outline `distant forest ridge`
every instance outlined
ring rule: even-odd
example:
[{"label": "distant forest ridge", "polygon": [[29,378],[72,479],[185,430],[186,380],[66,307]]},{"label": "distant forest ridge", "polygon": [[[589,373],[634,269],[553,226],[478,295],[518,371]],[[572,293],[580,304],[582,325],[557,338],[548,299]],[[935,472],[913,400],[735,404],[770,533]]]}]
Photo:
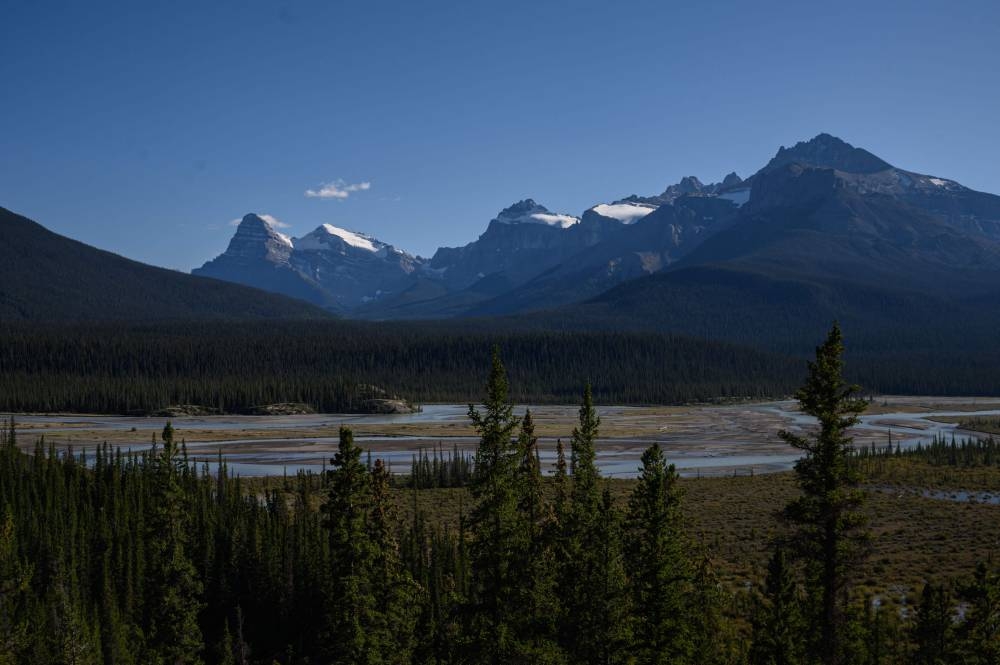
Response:
[{"label": "distant forest ridge", "polygon": [[215,323],[180,323],[124,326],[119,324],[11,325],[0,327],[0,411],[31,412],[149,413],[176,404],[201,405],[236,414],[256,405],[290,402],[307,403],[320,412],[351,412],[372,395],[371,385],[415,403],[475,401],[481,395],[484,379],[481,369],[496,344],[512,363],[517,402],[570,403],[577,399],[582,385],[589,380],[600,387],[595,397],[602,403],[635,404],[675,403],[719,399],[761,399],[789,394],[806,369],[801,361],[727,344],[659,334],[586,332],[449,332],[436,327],[335,322]]},{"label": "distant forest ridge", "polygon": [[[481,370],[495,344],[510,362],[515,401],[523,403],[574,403],[584,382],[593,382],[598,404],[669,404],[706,401],[779,398],[791,395],[806,373],[805,358],[766,352],[732,344],[674,335],[630,332],[560,332],[469,329],[438,324],[383,324],[341,321],[275,322],[265,324],[220,322],[140,324],[89,323],[69,325],[9,324],[0,326],[0,411],[21,412],[151,413],[173,405],[194,404],[229,413],[244,413],[254,406],[287,402],[306,403],[319,412],[351,412],[372,395],[372,386],[415,403],[475,401],[481,395],[484,377]],[[848,376],[872,393],[1000,395],[1000,378],[988,368],[997,366],[996,358],[968,358],[961,349],[929,353],[875,348],[848,356]]]}]

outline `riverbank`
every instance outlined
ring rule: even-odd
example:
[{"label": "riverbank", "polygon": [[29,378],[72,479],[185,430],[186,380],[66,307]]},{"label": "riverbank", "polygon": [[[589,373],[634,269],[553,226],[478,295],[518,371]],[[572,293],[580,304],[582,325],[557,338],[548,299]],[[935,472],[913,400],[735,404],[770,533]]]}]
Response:
[{"label": "riverbank", "polygon": [[[305,414],[248,416],[130,417],[111,416],[15,414],[20,445],[30,451],[39,437],[60,448],[87,451],[104,443],[128,451],[145,450],[169,419],[197,462],[216,463],[220,452],[233,471],[245,476],[281,475],[302,470],[319,472],[336,450],[340,426],[351,427],[360,446],[390,464],[394,472],[407,473],[413,455],[436,448],[472,453],[478,441],[467,417],[467,404],[431,404],[412,414]],[[790,469],[800,454],[777,438],[779,430],[801,431],[810,427],[810,419],[798,412],[794,400],[722,405],[666,406],[604,406],[597,408],[602,421],[596,462],[606,476],[625,478],[635,474],[642,451],[654,442],[659,442],[682,475],[690,477],[756,475]],[[905,448],[940,437],[974,436],[959,425],[963,418],[1000,415],[1000,398],[883,396],[876,399],[853,432],[858,446],[886,446],[889,442]],[[545,472],[551,472],[557,440],[568,439],[577,419],[577,406],[517,406],[517,414],[531,408]]]}]

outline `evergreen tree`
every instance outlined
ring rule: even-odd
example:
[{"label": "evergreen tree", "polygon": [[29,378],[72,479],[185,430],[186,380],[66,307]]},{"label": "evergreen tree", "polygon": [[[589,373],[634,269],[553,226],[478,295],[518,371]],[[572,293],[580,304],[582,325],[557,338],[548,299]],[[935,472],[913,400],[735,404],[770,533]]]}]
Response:
[{"label": "evergreen tree", "polygon": [[567,470],[567,464],[564,446],[560,437],[556,444],[556,458],[555,471],[553,479],[554,491],[554,503],[553,507],[556,519],[564,526],[568,521],[569,491],[569,482]]},{"label": "evergreen tree", "polygon": [[372,624],[368,629],[368,651],[378,653],[376,661],[384,663],[403,664],[411,662],[417,613],[419,588],[403,565],[400,558],[399,545],[395,536],[396,524],[390,496],[390,475],[381,459],[376,459],[370,475],[371,485],[371,503],[368,532],[372,545],[373,556],[372,585],[375,602],[375,611]]},{"label": "evergreen tree", "polygon": [[32,574],[32,568],[21,559],[16,544],[13,516],[4,510],[0,515],[0,665],[12,665],[18,662],[18,654],[27,646],[28,638],[27,605]]},{"label": "evergreen tree", "polygon": [[738,641],[734,626],[723,614],[723,602],[726,597],[715,571],[712,561],[706,552],[701,552],[697,562],[694,566],[691,594],[686,604],[692,648],[692,655],[689,661],[694,665],[721,665],[725,663],[745,663],[744,653],[737,647]]},{"label": "evergreen tree", "polygon": [[762,596],[757,601],[753,616],[753,628],[750,661],[751,665],[798,665],[804,662],[805,624],[802,619],[799,594],[794,576],[788,565],[784,549],[780,546],[775,549],[769,563]]},{"label": "evergreen tree", "polygon": [[572,432],[570,464],[571,468],[569,497],[562,520],[562,541],[558,588],[558,596],[562,602],[560,640],[572,663],[617,663],[621,641],[619,637],[624,619],[621,612],[623,579],[619,520],[610,501],[604,502],[598,485],[599,475],[595,461],[595,444],[599,431],[600,420],[594,407],[590,384],[585,387],[577,425]]},{"label": "evergreen tree", "polygon": [[44,600],[48,610],[43,632],[50,637],[46,646],[47,655],[43,661],[39,661],[37,654],[33,661],[38,662],[48,662],[54,665],[97,665],[100,661],[101,655],[98,631],[89,618],[75,594],[79,587],[60,569],[50,585]]},{"label": "evergreen tree", "polygon": [[686,662],[692,655],[692,638],[685,600],[692,591],[691,572],[681,527],[680,494],[675,467],[667,464],[659,444],[654,444],[643,453],[639,480],[630,498],[626,523],[626,557],[631,603],[637,609],[633,619],[634,652],[638,663],[661,664]]},{"label": "evergreen tree", "polygon": [[593,587],[594,601],[589,609],[594,621],[593,628],[593,641],[594,651],[588,661],[608,665],[628,662],[630,640],[628,621],[628,606],[626,590],[626,579],[622,549],[621,519],[613,504],[610,489],[606,487],[602,493],[594,536],[594,548],[597,562],[592,576],[597,584]]},{"label": "evergreen tree", "polygon": [[511,438],[519,423],[509,401],[506,371],[500,358],[498,348],[494,348],[490,373],[482,413],[470,404],[468,415],[480,439],[475,458],[475,469],[471,490],[476,503],[470,515],[469,528],[472,539],[470,557],[473,586],[470,592],[469,621],[473,653],[479,662],[505,663],[517,649],[513,623],[520,610],[515,603],[516,592],[512,568],[512,553],[518,540],[524,536],[524,521],[520,515],[518,503],[517,452]]},{"label": "evergreen tree", "polygon": [[581,528],[593,523],[599,510],[600,502],[600,491],[598,486],[599,472],[596,466],[595,444],[599,434],[600,420],[593,403],[592,390],[589,382],[585,387],[581,406],[579,410],[579,422],[572,432],[570,465],[572,478],[571,498],[573,519]]},{"label": "evergreen tree", "polygon": [[531,413],[529,409],[522,420],[517,442],[518,467],[516,473],[519,512],[521,524],[514,542],[514,549],[512,553],[511,574],[515,597],[514,604],[520,611],[515,620],[517,661],[539,664],[564,662],[556,638],[557,620],[559,606],[555,588],[555,556],[546,536],[552,520],[550,508],[544,499],[538,448]]},{"label": "evergreen tree", "polygon": [[327,500],[323,507],[330,548],[330,583],[327,599],[329,606],[326,617],[325,654],[328,661],[337,664],[369,663],[376,662],[370,630],[375,623],[376,603],[370,577],[375,553],[369,535],[367,514],[371,499],[371,488],[366,467],[361,461],[362,450],[354,443],[352,430],[341,426],[337,453],[331,461],[332,469],[328,471],[328,487]]},{"label": "evergreen tree", "polygon": [[845,383],[842,374],[843,339],[839,326],[835,323],[823,344],[816,349],[815,361],[809,363],[809,375],[805,384],[796,394],[801,410],[818,420],[818,430],[805,436],[782,430],[780,438],[806,454],[794,466],[802,495],[787,506],[785,516],[796,529],[794,540],[796,552],[805,563],[807,590],[810,602],[808,617],[819,628],[811,645],[811,654],[826,665],[837,665],[844,662],[847,595],[850,573],[866,552],[868,534],[865,528],[866,520],[861,510],[863,493],[858,487],[858,472],[851,463],[852,439],[847,434],[848,429],[859,422],[859,414],[867,407],[867,401],[857,397],[859,387]]},{"label": "evergreen tree", "polygon": [[115,595],[112,575],[110,555],[106,552],[102,569],[102,584],[99,611],[100,617],[102,656],[105,663],[116,665],[128,665],[136,662],[136,647],[137,637],[121,611]]},{"label": "evergreen tree", "polygon": [[203,642],[198,620],[202,587],[195,568],[188,556],[186,549],[188,531],[185,518],[186,510],[181,475],[185,470],[184,463],[179,457],[173,427],[168,422],[162,432],[162,449],[152,457],[152,485],[146,547],[149,561],[149,573],[146,580],[147,600],[146,626],[148,654],[147,662],[168,665],[182,665],[199,663]]},{"label": "evergreen tree", "polygon": [[527,410],[521,424],[516,446],[516,456],[518,465],[516,473],[518,486],[517,488],[519,503],[518,507],[527,524],[526,534],[529,541],[538,535],[540,525],[544,519],[543,512],[545,508],[542,489],[542,480],[537,438],[534,432],[534,423],[530,410]]}]

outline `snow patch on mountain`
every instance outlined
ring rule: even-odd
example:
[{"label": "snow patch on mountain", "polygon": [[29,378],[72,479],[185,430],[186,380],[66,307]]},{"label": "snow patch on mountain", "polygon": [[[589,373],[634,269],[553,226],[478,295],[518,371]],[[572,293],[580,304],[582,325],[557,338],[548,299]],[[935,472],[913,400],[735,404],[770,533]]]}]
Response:
[{"label": "snow patch on mountain", "polygon": [[657,206],[638,203],[626,202],[627,203],[600,204],[590,209],[601,216],[617,220],[627,225],[634,223],[657,209]]},{"label": "snow patch on mountain", "polygon": [[378,249],[372,241],[373,239],[369,236],[344,229],[328,224],[322,224],[323,228],[329,233],[338,237],[351,246],[374,252]]},{"label": "snow patch on mountain", "polygon": [[351,231],[329,224],[323,224],[313,232],[295,241],[295,248],[301,250],[322,250],[328,247],[323,234],[337,237],[350,246],[374,253],[382,247],[382,243],[365,234]]},{"label": "snow patch on mountain", "polygon": [[524,222],[545,224],[551,226],[556,226],[560,228],[568,228],[580,222],[579,218],[569,215],[550,213],[534,213],[521,220]]}]

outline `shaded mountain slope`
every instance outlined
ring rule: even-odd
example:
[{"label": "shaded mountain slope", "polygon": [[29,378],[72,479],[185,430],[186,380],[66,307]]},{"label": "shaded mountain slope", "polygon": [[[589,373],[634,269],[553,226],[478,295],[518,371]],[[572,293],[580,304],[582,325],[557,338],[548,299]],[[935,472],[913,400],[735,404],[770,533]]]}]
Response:
[{"label": "shaded mountain slope", "polygon": [[324,318],[329,315],[307,303],[212,279],[194,277],[178,272],[142,264],[53,233],[30,219],[0,207],[0,319],[7,321],[28,320],[127,320]]}]

